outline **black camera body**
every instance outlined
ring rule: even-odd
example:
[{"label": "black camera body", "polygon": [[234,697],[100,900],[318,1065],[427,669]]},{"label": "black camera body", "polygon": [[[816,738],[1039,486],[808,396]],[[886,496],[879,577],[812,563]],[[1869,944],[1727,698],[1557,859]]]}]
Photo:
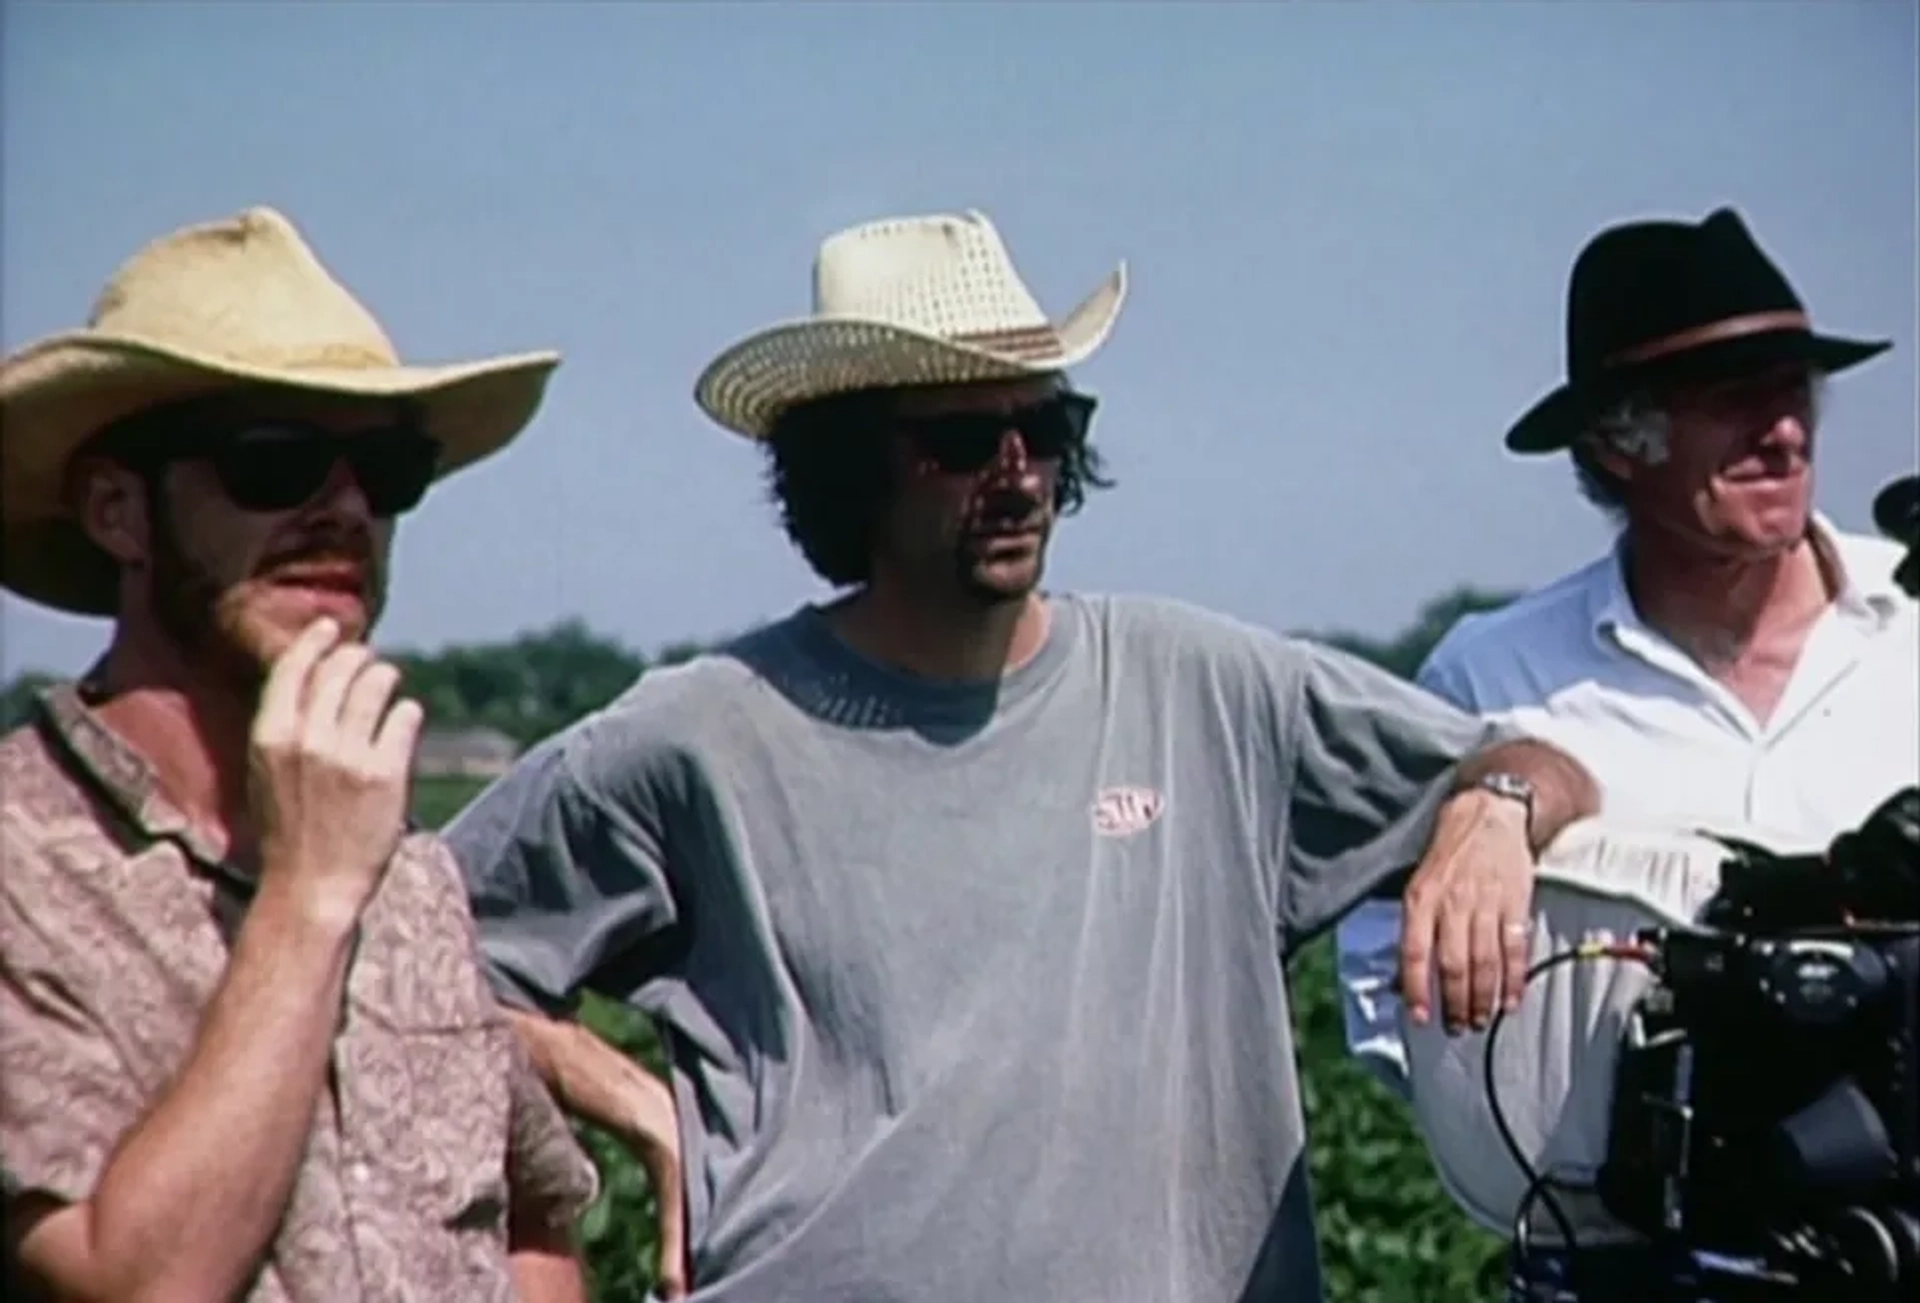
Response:
[{"label": "black camera body", "polygon": [[1911,475],[1888,483],[1878,492],[1872,505],[1872,513],[1877,528],[1890,539],[1906,545],[1907,552],[1894,573],[1894,581],[1910,596],[1920,595],[1920,475]]},{"label": "black camera body", "polygon": [[1699,1291],[1711,1299],[1807,1298],[1846,1303],[1911,1297],[1920,1285],[1920,787],[1895,795],[1824,854],[1787,857],[1735,842],[1702,928],[1650,934],[1657,984],[1635,1009],[1618,1058],[1607,1159],[1599,1175],[1599,1195],[1611,1214],[1709,1276]]}]

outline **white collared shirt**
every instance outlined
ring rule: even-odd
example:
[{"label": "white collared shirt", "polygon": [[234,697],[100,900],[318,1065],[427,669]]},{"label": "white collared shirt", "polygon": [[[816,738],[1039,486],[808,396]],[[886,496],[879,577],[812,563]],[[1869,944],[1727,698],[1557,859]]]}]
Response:
[{"label": "white collared shirt", "polygon": [[[1741,837],[1780,851],[1819,850],[1901,788],[1920,782],[1920,607],[1891,582],[1903,548],[1876,537],[1841,534],[1817,516],[1814,525],[1831,541],[1842,572],[1842,591],[1810,632],[1780,704],[1763,726],[1733,694],[1638,616],[1625,587],[1619,550],[1497,611],[1465,617],[1443,638],[1417,676],[1425,687],[1469,710],[1554,743],[1586,765],[1601,787],[1604,811],[1637,826],[1664,826]],[[1404,1089],[1405,1056],[1398,1029],[1397,967],[1400,909],[1396,902],[1373,901],[1350,913],[1337,929],[1338,977],[1349,1049],[1397,1088]]]}]

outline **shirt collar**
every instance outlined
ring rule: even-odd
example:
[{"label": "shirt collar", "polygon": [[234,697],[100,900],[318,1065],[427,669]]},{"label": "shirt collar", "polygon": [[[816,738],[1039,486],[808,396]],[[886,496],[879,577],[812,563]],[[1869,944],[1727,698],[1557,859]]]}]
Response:
[{"label": "shirt collar", "polygon": [[1912,601],[1893,580],[1894,567],[1883,557],[1880,540],[1842,533],[1829,527],[1825,532],[1832,542],[1843,575],[1839,604],[1850,613],[1868,616],[1882,623],[1892,618],[1902,605]]},{"label": "shirt collar", "polygon": [[[1884,566],[1875,567],[1877,560],[1861,539],[1838,530],[1824,514],[1814,512],[1809,525],[1826,548],[1841,581],[1834,605],[1843,617],[1880,627],[1890,620],[1905,597]],[[1617,536],[1606,562],[1595,569],[1590,605],[1592,630],[1597,634],[1645,628],[1628,591],[1625,578],[1625,532]]]},{"label": "shirt collar", "polygon": [[175,840],[204,864],[219,866],[222,862],[218,849],[194,823],[162,793],[153,766],[130,743],[111,730],[87,702],[97,678],[97,665],[76,684],[59,683],[42,690],[38,698],[43,729],[76,775],[93,787],[115,813],[148,838]]}]

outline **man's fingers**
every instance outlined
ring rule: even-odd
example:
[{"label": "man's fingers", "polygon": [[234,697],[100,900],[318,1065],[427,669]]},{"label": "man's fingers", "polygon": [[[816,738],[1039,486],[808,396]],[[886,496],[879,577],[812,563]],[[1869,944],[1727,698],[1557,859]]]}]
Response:
[{"label": "man's fingers", "polygon": [[374,748],[383,761],[383,768],[390,773],[404,773],[410,770],[425,713],[418,701],[404,697],[391,706],[374,738]]},{"label": "man's fingers", "polygon": [[1465,1020],[1471,999],[1473,933],[1471,916],[1463,906],[1447,910],[1441,917],[1437,929],[1437,953],[1436,964],[1439,974],[1443,1023],[1453,1027]]},{"label": "man's fingers", "polygon": [[267,676],[253,730],[256,739],[290,737],[296,730],[308,677],[317,660],[340,637],[340,627],[331,618],[322,617],[310,623],[276,659]]},{"label": "man's fingers", "polygon": [[1401,956],[1402,996],[1415,1025],[1425,1025],[1433,1020],[1436,987],[1444,988],[1444,914],[1438,892],[1426,891],[1410,895],[1406,903],[1406,925],[1402,935]]},{"label": "man's fingers", "polygon": [[1504,952],[1501,931],[1503,916],[1498,909],[1489,904],[1477,908],[1469,923],[1471,951],[1470,962],[1470,1007],[1465,1016],[1474,1028],[1483,1028],[1491,1016],[1499,995],[1504,969]]},{"label": "man's fingers", "polygon": [[1524,994],[1531,957],[1533,926],[1527,910],[1509,911],[1503,916],[1500,932],[1502,959],[1502,1007],[1510,1013],[1518,1007]]},{"label": "man's fingers", "polygon": [[358,674],[372,659],[372,651],[362,643],[337,645],[322,657],[309,679],[307,697],[302,716],[310,737],[317,730],[334,731],[338,726],[341,709],[347,693]]},{"label": "man's fingers", "polygon": [[364,668],[353,680],[347,691],[340,713],[341,726],[347,737],[372,744],[387,706],[400,679],[400,671],[389,662],[376,661]]}]

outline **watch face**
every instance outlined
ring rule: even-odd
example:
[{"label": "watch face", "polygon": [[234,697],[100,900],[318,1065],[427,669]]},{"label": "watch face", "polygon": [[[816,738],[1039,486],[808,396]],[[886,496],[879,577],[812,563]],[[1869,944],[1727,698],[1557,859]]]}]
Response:
[{"label": "watch face", "polygon": [[1497,794],[1524,801],[1531,801],[1533,796],[1533,787],[1529,781],[1511,773],[1495,773],[1487,776],[1482,782],[1482,786]]}]

